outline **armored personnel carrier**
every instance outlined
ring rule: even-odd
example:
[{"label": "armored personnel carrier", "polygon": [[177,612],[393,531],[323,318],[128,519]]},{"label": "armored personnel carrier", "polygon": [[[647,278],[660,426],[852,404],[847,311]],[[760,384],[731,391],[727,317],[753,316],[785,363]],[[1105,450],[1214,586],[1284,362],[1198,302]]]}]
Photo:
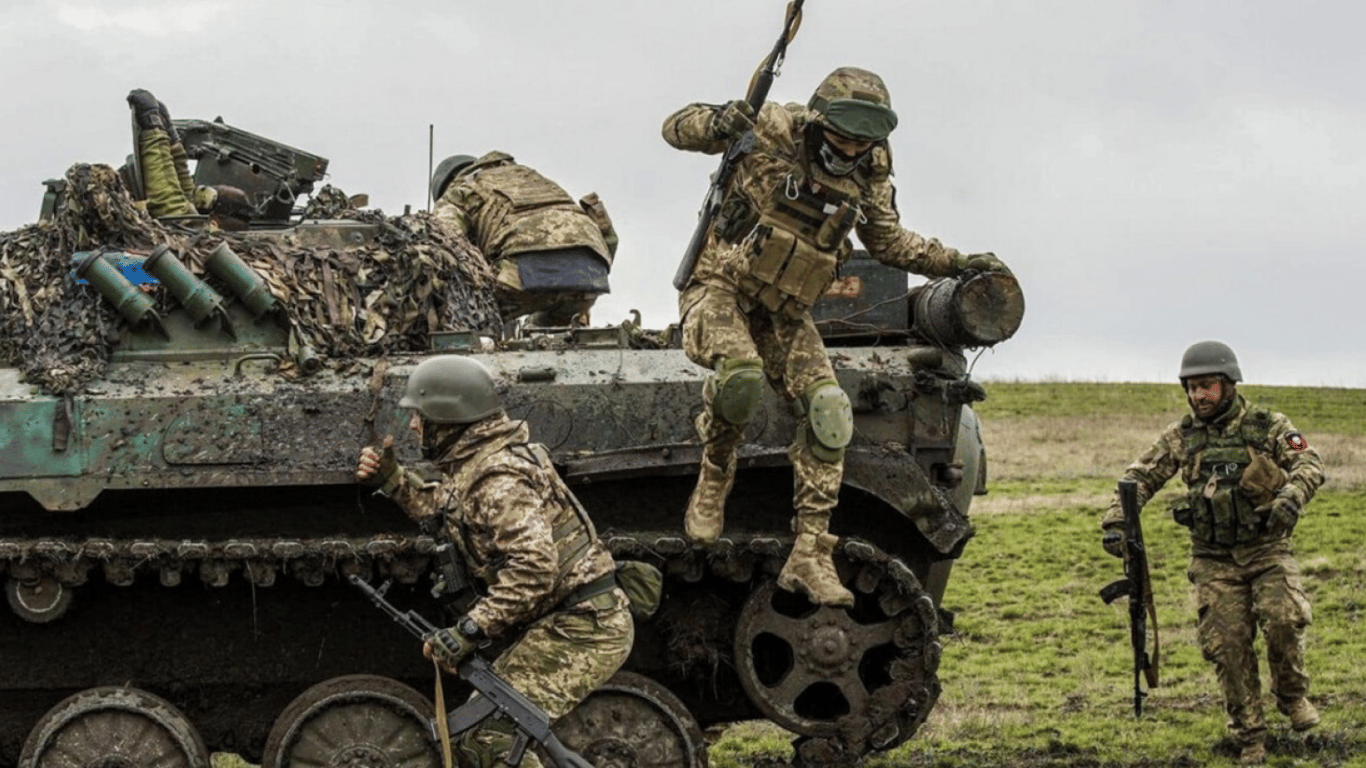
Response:
[{"label": "armored personnel carrier", "polygon": [[[906,275],[862,256],[852,261],[815,311],[840,382],[853,402],[856,426],[832,530],[840,536],[836,565],[858,599],[852,610],[816,607],[774,585],[790,544],[792,473],[786,455],[794,422],[786,404],[771,396],[749,428],[722,542],[709,550],[688,544],[681,517],[701,460],[694,426],[704,372],[684,358],[672,329],[646,331],[635,317],[614,326],[525,330],[504,338],[493,330],[427,323],[421,346],[337,350],[299,333],[306,317],[338,318],[333,294],[292,292],[262,271],[284,243],[310,244],[340,268],[327,276],[336,297],[365,270],[345,269],[350,250],[392,251],[394,220],[300,220],[285,213],[236,234],[209,230],[152,247],[78,250],[59,279],[86,284],[93,311],[112,318],[107,359],[94,376],[56,392],[17,361],[0,366],[0,574],[9,607],[0,616],[0,765],[206,768],[210,752],[234,752],[265,765],[437,767],[441,759],[430,727],[432,668],[413,641],[346,582],[349,575],[393,583],[388,599],[440,622],[442,607],[430,594],[435,543],[390,503],[353,482],[358,450],[393,434],[403,463],[423,464],[398,403],[409,371],[429,353],[472,354],[494,372],[509,412],[546,445],[615,556],[652,562],[667,576],[661,609],[641,624],[627,668],[555,727],[564,742],[598,766],[705,766],[703,727],[763,718],[794,732],[800,765],[843,765],[910,739],[937,701],[941,634],[952,617],[940,607],[953,566],[973,532],[967,515],[974,495],[985,492],[986,456],[972,407],[985,393],[970,377],[965,350],[993,345],[1016,332],[1024,309],[1017,282],[1005,274],[938,280],[909,289]],[[211,174],[242,158],[217,128]],[[282,188],[272,180],[257,192],[278,208]],[[453,703],[464,692],[448,681]]]}]

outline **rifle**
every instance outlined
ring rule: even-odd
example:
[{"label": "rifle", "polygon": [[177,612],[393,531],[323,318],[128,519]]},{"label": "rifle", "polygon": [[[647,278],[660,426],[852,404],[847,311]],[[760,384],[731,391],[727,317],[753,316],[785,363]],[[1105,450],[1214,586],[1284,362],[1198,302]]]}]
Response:
[{"label": "rifle", "polygon": [[247,195],[252,209],[250,218],[254,223],[283,224],[290,218],[297,197],[312,191],[314,182],[323,180],[329,160],[227,124],[219,118],[214,121],[177,119],[173,121],[181,137],[187,156],[197,161],[194,176],[195,184],[205,186],[227,185],[240,189]]},{"label": "rifle", "polygon": [[[1101,599],[1108,605],[1121,595],[1127,595],[1133,655],[1134,695],[1133,705],[1135,717],[1142,716],[1142,699],[1148,695],[1142,688],[1141,678],[1146,678],[1149,688],[1159,686],[1158,674],[1160,647],[1157,621],[1151,587],[1148,563],[1141,525],[1136,481],[1124,479],[1118,482],[1118,494],[1124,517],[1124,578],[1107,585],[1099,591]],[[1150,619],[1152,627],[1153,647],[1151,657],[1147,651],[1147,623]]]},{"label": "rifle", "polygon": [[[562,744],[551,728],[549,715],[501,678],[487,661],[473,654],[461,661],[457,668],[458,676],[469,684],[480,694],[451,712],[445,721],[451,735],[457,735],[473,728],[488,717],[501,716],[510,721],[515,729],[515,741],[506,759],[509,765],[518,767],[531,741],[540,746],[556,768],[593,768],[592,764]],[[401,611],[384,597],[392,582],[387,580],[377,589],[352,573],[347,580],[364,592],[369,599],[411,634],[425,641],[441,630],[415,611]]]},{"label": "rifle", "polygon": [[[688,283],[722,202],[723,195],[739,163],[754,148],[755,136],[752,129],[728,146],[717,169],[711,177],[711,182],[699,213],[698,222],[673,279],[674,288],[681,291]],[[782,65],[788,44],[795,36],[800,25],[802,0],[791,0],[788,5],[783,30],[773,48],[752,79],[745,99],[757,116]]]}]

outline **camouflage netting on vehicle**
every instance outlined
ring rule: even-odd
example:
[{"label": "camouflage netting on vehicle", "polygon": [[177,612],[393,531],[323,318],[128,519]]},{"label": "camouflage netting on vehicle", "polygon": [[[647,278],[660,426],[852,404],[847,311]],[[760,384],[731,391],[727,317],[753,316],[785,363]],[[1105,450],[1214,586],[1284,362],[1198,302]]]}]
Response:
[{"label": "camouflage netting on vehicle", "polygon": [[[128,194],[117,173],[107,165],[76,164],[67,171],[65,198],[51,219],[0,236],[0,365],[20,367],[27,381],[55,394],[73,394],[101,375],[125,325],[115,309],[90,286],[77,283],[70,274],[72,253],[101,248],[147,254],[164,243],[192,270],[227,296],[232,295],[201,268],[207,255],[223,241],[264,279],[300,340],[336,367],[347,366],[352,358],[428,349],[428,331],[463,329],[494,335],[501,324],[492,290],[494,271],[479,251],[461,235],[442,227],[426,212],[387,218],[381,211],[353,211],[345,194],[327,185],[315,195],[306,215],[319,218],[345,218],[374,224],[378,231],[373,243],[341,249],[292,245],[280,239],[214,229],[194,230],[153,220]],[[152,290],[159,313],[172,311],[176,301],[163,290]],[[297,374],[292,365],[282,364],[281,373]]]}]

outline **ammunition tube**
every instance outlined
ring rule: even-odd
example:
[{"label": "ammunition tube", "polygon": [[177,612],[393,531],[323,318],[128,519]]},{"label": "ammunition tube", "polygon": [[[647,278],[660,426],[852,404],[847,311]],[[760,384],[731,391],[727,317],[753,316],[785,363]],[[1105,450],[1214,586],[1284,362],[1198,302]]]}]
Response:
[{"label": "ammunition tube", "polygon": [[1009,273],[989,272],[972,275],[966,278],[954,277],[934,280],[914,289],[910,298],[914,330],[926,340],[943,347],[988,347],[1012,337],[1020,326],[1024,311],[1024,299],[1017,280]]},{"label": "ammunition tube", "polygon": [[221,313],[223,299],[209,285],[189,271],[170,250],[168,246],[162,245],[157,247],[147,259],[143,268],[159,279],[181,303],[194,323],[199,324],[215,313]]},{"label": "ammunition tube", "polygon": [[264,280],[224,242],[219,244],[209,255],[205,262],[205,268],[225,283],[241,301],[253,318],[258,318],[276,307],[275,297],[270,293]]},{"label": "ammunition tube", "polygon": [[148,319],[149,314],[155,316],[153,299],[135,285],[122,274],[118,268],[102,257],[102,252],[92,251],[79,259],[75,269],[77,277],[88,281],[107,300],[116,307],[118,311],[131,325],[136,326]]}]

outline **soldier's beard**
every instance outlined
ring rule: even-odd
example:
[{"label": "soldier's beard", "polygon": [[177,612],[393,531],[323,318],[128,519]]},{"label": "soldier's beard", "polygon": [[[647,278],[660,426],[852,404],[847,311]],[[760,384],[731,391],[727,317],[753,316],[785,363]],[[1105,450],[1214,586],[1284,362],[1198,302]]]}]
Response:
[{"label": "soldier's beard", "polygon": [[1230,381],[1224,381],[1214,385],[1219,388],[1217,400],[1206,398],[1197,399],[1188,392],[1188,401],[1195,416],[1206,422],[1216,421],[1229,412],[1236,395],[1236,385]]}]

